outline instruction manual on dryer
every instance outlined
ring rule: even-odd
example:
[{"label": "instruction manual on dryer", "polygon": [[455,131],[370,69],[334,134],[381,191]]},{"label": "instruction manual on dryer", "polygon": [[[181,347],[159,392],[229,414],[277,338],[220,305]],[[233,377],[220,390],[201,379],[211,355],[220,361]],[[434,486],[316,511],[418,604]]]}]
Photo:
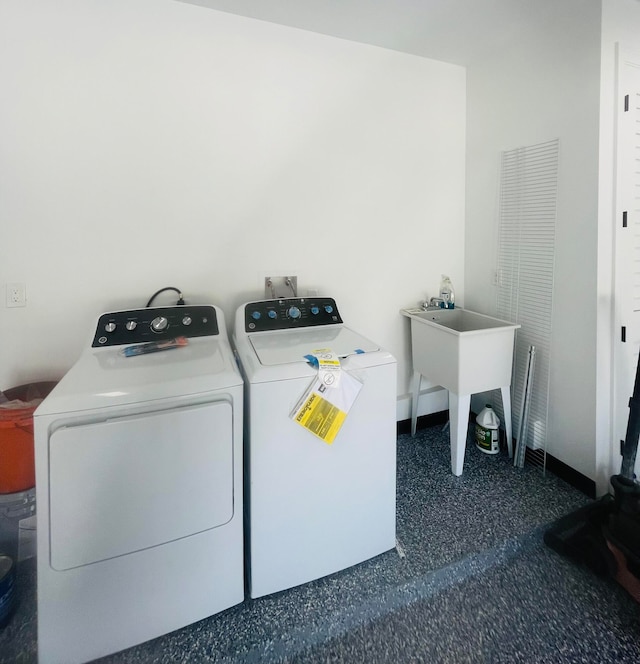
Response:
[{"label": "instruction manual on dryer", "polygon": [[311,356],[306,356],[314,366],[318,366],[318,374],[304,393],[291,414],[292,419],[328,444],[333,443],[362,387],[362,383],[353,376],[341,369],[339,359],[330,349],[320,349],[313,352]]}]

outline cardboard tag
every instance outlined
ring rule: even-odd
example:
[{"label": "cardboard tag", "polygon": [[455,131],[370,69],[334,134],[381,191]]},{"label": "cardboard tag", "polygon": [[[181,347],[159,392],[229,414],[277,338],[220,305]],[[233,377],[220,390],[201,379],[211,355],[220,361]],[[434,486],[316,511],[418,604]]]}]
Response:
[{"label": "cardboard tag", "polygon": [[292,419],[328,444],[333,443],[362,387],[362,383],[350,374],[341,370],[340,361],[334,353],[327,349],[322,349],[313,353],[318,363],[318,374],[304,393],[291,414]]}]

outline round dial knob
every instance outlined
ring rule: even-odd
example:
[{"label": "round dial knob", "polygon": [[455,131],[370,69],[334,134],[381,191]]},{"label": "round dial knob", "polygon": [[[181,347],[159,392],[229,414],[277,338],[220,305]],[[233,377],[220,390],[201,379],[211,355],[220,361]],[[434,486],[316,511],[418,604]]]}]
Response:
[{"label": "round dial knob", "polygon": [[261,317],[261,313],[258,311],[254,311],[251,313],[251,317],[255,320],[259,320]]},{"label": "round dial knob", "polygon": [[116,328],[116,324],[112,322],[108,322],[105,326],[105,331],[111,333],[109,332],[113,332]]},{"label": "round dial knob", "polygon": [[324,310],[325,308],[326,313],[331,314],[333,311],[333,307],[330,305],[325,305]]},{"label": "round dial knob", "polygon": [[269,310],[268,313],[268,317],[271,319],[275,319],[277,316],[277,312],[274,310]]},{"label": "round dial knob", "polygon": [[290,318],[295,319],[296,319],[300,318],[301,314],[301,313],[300,309],[295,306],[291,306],[288,310],[287,314]]},{"label": "round dial knob", "polygon": [[192,318],[189,316],[187,315],[183,317],[182,322],[183,325],[188,326],[192,323]]},{"label": "round dial knob", "polygon": [[310,310],[313,315],[317,315],[319,312],[319,307],[315,305],[313,306],[312,306]]},{"label": "round dial knob", "polygon": [[132,320],[126,322],[126,329],[130,331],[133,331],[137,326],[137,322]]},{"label": "round dial knob", "polygon": [[160,316],[152,320],[151,325],[151,329],[155,332],[161,332],[166,329],[168,325],[168,321],[166,317]]}]

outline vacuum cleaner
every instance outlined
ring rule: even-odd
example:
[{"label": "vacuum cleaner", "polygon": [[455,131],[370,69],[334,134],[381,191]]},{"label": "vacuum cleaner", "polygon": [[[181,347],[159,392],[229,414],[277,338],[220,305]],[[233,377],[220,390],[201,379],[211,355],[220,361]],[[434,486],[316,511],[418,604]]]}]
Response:
[{"label": "vacuum cleaner", "polygon": [[611,576],[627,590],[636,601],[640,603],[640,484],[637,480],[634,471],[640,433],[640,358],[639,354],[633,394],[629,401],[629,415],[625,440],[622,445],[622,460],[620,474],[612,476],[610,483],[614,492],[557,520],[544,534],[544,543],[552,549],[575,562],[585,565],[599,576]]}]

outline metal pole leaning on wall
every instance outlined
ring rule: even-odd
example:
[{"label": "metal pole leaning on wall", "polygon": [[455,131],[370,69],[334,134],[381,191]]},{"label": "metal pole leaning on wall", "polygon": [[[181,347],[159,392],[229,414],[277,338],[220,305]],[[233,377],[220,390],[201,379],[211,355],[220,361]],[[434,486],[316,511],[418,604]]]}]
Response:
[{"label": "metal pole leaning on wall", "polygon": [[528,352],[528,359],[521,405],[517,439],[516,442],[517,446],[514,458],[514,467],[523,468],[525,459],[529,409],[535,364],[535,346],[531,345]]}]

